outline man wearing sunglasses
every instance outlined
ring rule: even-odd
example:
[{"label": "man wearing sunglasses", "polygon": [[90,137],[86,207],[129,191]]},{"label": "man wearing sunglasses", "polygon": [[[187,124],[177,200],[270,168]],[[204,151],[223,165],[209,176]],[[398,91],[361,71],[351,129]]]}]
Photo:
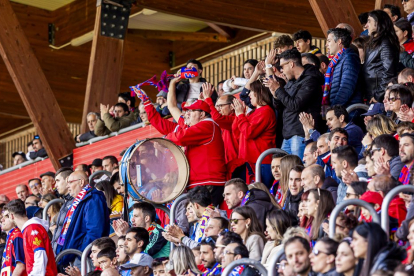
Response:
[{"label": "man wearing sunglasses", "polygon": [[399,156],[399,144],[393,135],[384,134],[376,137],[373,141],[371,145],[371,149],[370,154],[377,168],[376,173],[377,175],[382,174],[390,174],[396,180],[398,180],[401,171],[404,165]]}]

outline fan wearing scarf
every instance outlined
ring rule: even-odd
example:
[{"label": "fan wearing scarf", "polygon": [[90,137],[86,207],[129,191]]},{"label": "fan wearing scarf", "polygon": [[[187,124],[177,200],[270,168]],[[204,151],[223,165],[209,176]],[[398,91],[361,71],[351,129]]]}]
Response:
[{"label": "fan wearing scarf", "polygon": [[6,205],[3,209],[1,221],[1,230],[7,233],[6,245],[3,254],[1,269],[1,275],[27,275],[25,269],[25,259],[23,243],[23,237],[21,232],[14,222],[10,219],[10,215]]},{"label": "fan wearing scarf", "polygon": [[322,105],[340,105],[347,107],[353,104],[362,102],[361,94],[357,86],[359,71],[360,71],[361,63],[359,58],[358,51],[350,47],[352,39],[349,30],[340,28],[329,29],[326,46],[327,50],[333,57],[328,67],[325,77],[325,81]]},{"label": "fan wearing scarf", "polygon": [[[62,251],[68,249],[76,249],[83,251],[90,243],[99,238],[104,237],[109,235],[109,228],[110,224],[109,217],[109,211],[104,194],[89,185],[89,181],[87,175],[82,171],[74,171],[69,177],[67,181],[68,185],[68,190],[70,194],[74,199],[73,203],[68,209],[59,238],[57,240],[57,244],[56,255]],[[75,266],[77,266],[79,259],[75,259],[76,255],[67,255],[61,259],[58,265],[67,266],[69,262],[75,261]]]}]

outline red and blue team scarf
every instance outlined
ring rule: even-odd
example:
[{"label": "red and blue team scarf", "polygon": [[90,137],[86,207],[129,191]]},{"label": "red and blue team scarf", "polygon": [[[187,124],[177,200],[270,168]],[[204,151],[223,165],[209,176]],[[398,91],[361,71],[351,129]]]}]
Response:
[{"label": "red and blue team scarf", "polygon": [[62,246],[64,245],[65,239],[74,213],[79,204],[84,198],[88,192],[93,188],[88,184],[80,191],[74,200],[65,217],[63,226],[59,237],[57,243]]},{"label": "red and blue team scarf", "polygon": [[243,206],[247,203],[250,198],[250,191],[248,190],[245,195],[242,201],[240,206]]},{"label": "red and blue team scarf", "polygon": [[[195,241],[199,243],[200,243],[204,235],[205,229],[209,219],[209,213],[206,211],[205,210],[200,221],[199,222],[200,225],[197,230],[195,237]],[[211,203],[206,209],[208,208],[215,209],[215,208]]]},{"label": "red and blue team scarf", "polygon": [[[269,191],[270,191],[271,195],[273,195],[275,198],[276,202],[280,205],[282,204],[283,200],[283,192],[278,180],[275,180],[272,186]],[[277,188],[276,193],[274,190],[276,186]]]},{"label": "red and blue team scarf", "polygon": [[325,74],[325,81],[323,97],[322,101],[322,105],[329,105],[329,96],[332,83],[332,79],[334,71],[334,69],[340,58],[345,49],[343,47],[331,60],[331,61],[328,66],[327,72]]},{"label": "red and blue team scarf", "polygon": [[19,233],[21,237],[21,233],[19,229],[19,228],[16,227],[9,231],[7,238],[5,248],[3,252],[3,256],[1,270],[1,275],[4,275],[11,276],[13,272],[15,267],[13,265],[13,259],[14,251],[13,242],[19,235]]},{"label": "red and blue team scarf", "polygon": [[207,269],[207,270],[204,274],[203,272],[203,276],[208,276],[221,275],[222,273],[221,264],[217,263],[216,263],[212,269]]},{"label": "red and blue team scarf", "polygon": [[174,74],[168,74],[166,70],[161,74],[159,82],[158,80],[157,82],[157,76],[155,75],[149,79],[139,84],[130,87],[131,95],[133,98],[137,94],[137,90],[140,90],[141,87],[150,85],[155,87],[160,92],[162,91],[167,93],[168,91],[170,80],[174,78]]},{"label": "red and blue team scarf", "polygon": [[[243,265],[239,266],[238,266],[231,271],[229,275],[230,276],[237,276],[241,275],[244,270],[245,270],[245,266]],[[222,269],[222,274],[224,270],[225,269]]]},{"label": "red and blue team scarf", "polygon": [[412,163],[408,168],[406,164],[402,169],[399,178],[399,182],[400,182],[404,185],[408,185],[410,181],[410,171],[413,165]]}]

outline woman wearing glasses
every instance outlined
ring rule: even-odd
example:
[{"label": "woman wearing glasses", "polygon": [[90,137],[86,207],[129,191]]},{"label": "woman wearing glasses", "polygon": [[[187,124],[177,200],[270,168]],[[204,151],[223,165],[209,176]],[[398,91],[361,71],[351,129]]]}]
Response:
[{"label": "woman wearing glasses", "polygon": [[255,260],[260,261],[261,259],[264,247],[265,237],[261,226],[253,209],[247,206],[242,206],[234,209],[231,215],[230,224],[231,222],[231,231],[232,231],[240,235],[249,252],[249,258]]},{"label": "woman wearing glasses", "polygon": [[313,244],[317,240],[325,235],[322,225],[327,219],[330,214],[334,208],[335,204],[331,194],[329,191],[317,188],[317,189],[311,189],[306,203],[308,215],[314,218],[313,219],[310,231],[308,232]]},{"label": "woman wearing glasses", "polygon": [[354,255],[353,249],[351,247],[351,243],[352,239],[348,237],[344,239],[343,239],[341,243],[339,245],[336,253],[335,264],[336,268],[336,272],[339,273],[344,276],[353,276],[354,274],[356,264],[357,260]]},{"label": "woman wearing glasses", "polygon": [[275,210],[267,213],[266,224],[266,231],[269,239],[271,240],[266,243],[261,261],[262,264],[268,269],[269,262],[272,258],[279,250],[283,249],[282,240],[283,240],[283,236],[287,230],[291,225],[291,221],[288,215],[285,211],[281,210]]},{"label": "woman wearing glasses", "polygon": [[389,88],[389,98],[388,98],[390,110],[394,113],[393,114],[391,118],[398,124],[401,120],[402,118],[399,117],[399,113],[408,110],[412,107],[413,101],[413,97],[411,92],[410,89],[405,86],[400,84],[397,84],[390,87]]},{"label": "woman wearing glasses", "polygon": [[[345,196],[345,200],[352,199],[360,199],[360,198],[367,190],[368,182],[358,181],[357,182],[353,182],[349,185],[347,185],[346,195]],[[345,213],[353,213],[354,216],[359,217],[360,213],[360,207],[359,207],[352,205],[348,205],[346,209]]]},{"label": "woman wearing glasses", "polygon": [[337,275],[335,267],[335,259],[339,243],[334,240],[327,237],[323,237],[317,242],[313,248],[311,253],[309,256],[312,268],[312,271],[317,272],[319,276],[335,276]]}]

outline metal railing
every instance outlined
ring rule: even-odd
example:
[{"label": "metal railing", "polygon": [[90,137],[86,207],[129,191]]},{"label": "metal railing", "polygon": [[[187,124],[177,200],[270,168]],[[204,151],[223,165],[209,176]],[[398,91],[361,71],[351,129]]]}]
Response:
[{"label": "metal railing", "polygon": [[[56,256],[56,260],[55,261],[57,265],[59,262],[64,256],[69,255],[76,255],[80,257],[82,256],[82,252],[80,250],[74,249],[67,249],[62,251]],[[74,264],[70,263],[71,266],[74,266],[72,265]]]},{"label": "metal railing", "polygon": [[234,268],[241,265],[245,265],[252,266],[259,270],[259,271],[262,276],[266,276],[269,274],[268,273],[265,267],[258,261],[246,258],[244,258],[234,261],[227,266],[224,270],[222,274],[222,276],[226,276],[230,275],[230,274]]},{"label": "metal railing", "polygon": [[369,106],[365,104],[359,103],[351,105],[346,108],[347,112],[349,113],[353,111],[358,109],[362,109],[366,111],[370,110],[369,109]]},{"label": "metal railing", "polygon": [[65,203],[64,199],[54,199],[50,201],[49,201],[45,207],[44,206],[43,213],[43,220],[46,220],[47,222],[48,217],[47,212],[50,207],[55,204],[60,203],[64,204]]},{"label": "metal railing", "polygon": [[81,274],[82,276],[86,276],[87,273],[91,271],[91,270],[88,266],[88,257],[91,251],[92,245],[92,243],[90,243],[84,250],[81,257]]},{"label": "metal railing", "polygon": [[167,209],[169,208],[161,204],[157,204],[153,203],[152,204],[156,210],[157,209],[164,211],[168,216],[169,218],[171,214],[170,209]]},{"label": "metal railing", "polygon": [[397,195],[402,192],[414,192],[414,186],[412,185],[401,185],[394,188],[384,197],[381,210],[381,226],[382,228],[387,234],[389,237],[389,213],[388,215],[389,206],[391,202],[394,198]]},{"label": "metal railing", "polygon": [[10,167],[10,168],[0,171],[0,175],[5,174],[12,171],[17,170],[32,164],[38,162],[42,161],[48,158],[48,157],[43,158],[39,157],[34,160],[32,160],[26,161],[18,165]]},{"label": "metal railing", "polygon": [[276,268],[280,258],[284,253],[284,249],[281,249],[270,259],[268,269],[268,275],[271,276],[277,276],[277,270]]},{"label": "metal railing", "polygon": [[[177,210],[176,210],[179,203],[180,203],[187,198],[187,194],[184,193],[175,199],[174,202],[171,207],[170,214],[170,225],[173,225],[175,222],[175,217]],[[171,248],[170,246],[171,253],[175,246],[173,242],[171,242],[170,244]]]},{"label": "metal railing", "polygon": [[255,181],[257,182],[261,182],[261,165],[263,161],[268,155],[276,153],[284,153],[289,154],[286,152],[278,148],[272,148],[263,152],[258,158],[256,162],[255,168],[256,172]]},{"label": "metal railing", "polygon": [[111,178],[112,174],[110,172],[103,170],[99,170],[101,171],[97,171],[93,173],[93,174],[89,176],[89,183],[91,183],[94,178],[94,177],[99,176],[101,176],[105,174],[107,176],[108,176],[109,179],[108,180]]},{"label": "metal railing", "polygon": [[333,210],[329,219],[329,237],[334,239],[336,227],[336,219],[341,211],[346,207],[350,205],[354,205],[362,207],[368,210],[372,217],[372,221],[376,223],[380,224],[380,219],[377,213],[373,207],[368,202],[358,199],[349,199],[343,201],[336,206]]}]

